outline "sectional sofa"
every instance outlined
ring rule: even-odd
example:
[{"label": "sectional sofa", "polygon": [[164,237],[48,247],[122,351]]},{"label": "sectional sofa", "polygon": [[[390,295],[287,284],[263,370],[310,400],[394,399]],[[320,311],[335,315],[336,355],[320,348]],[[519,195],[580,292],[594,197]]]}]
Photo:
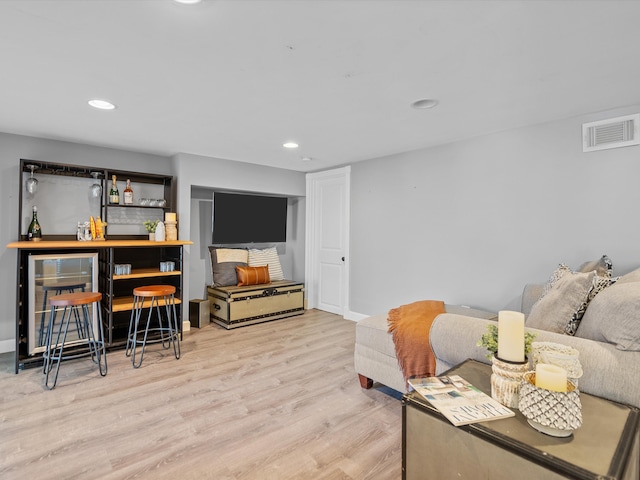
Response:
[{"label": "sectional sofa", "polygon": [[[525,329],[536,334],[535,341],[560,343],[578,349],[584,373],[578,382],[581,391],[640,408],[640,269],[616,278],[611,276],[611,267],[605,255],[600,262],[588,262],[575,271],[562,264],[552,275],[547,285],[527,285],[523,292],[521,310],[526,316]],[[436,363],[437,375],[469,358],[489,364],[485,349],[476,345],[490,323],[497,320],[497,313],[456,306],[446,305],[446,312],[436,317],[430,330],[429,337]],[[382,314],[363,319],[356,325],[356,339],[354,359],[355,369],[364,388],[370,388],[373,380],[400,392],[406,391],[405,382],[397,361],[392,336],[388,333],[387,314]]]}]

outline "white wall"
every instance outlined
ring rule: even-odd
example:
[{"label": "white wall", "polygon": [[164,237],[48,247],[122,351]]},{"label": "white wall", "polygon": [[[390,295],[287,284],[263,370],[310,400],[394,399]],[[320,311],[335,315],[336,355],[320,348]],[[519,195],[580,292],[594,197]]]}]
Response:
[{"label": "white wall", "polygon": [[434,148],[357,163],[352,166],[351,257],[351,310],[360,314],[376,314],[419,299],[441,299],[446,302],[493,309],[517,308],[523,285],[528,282],[544,282],[558,263],[564,262],[573,267],[607,253],[612,258],[616,275],[640,266],[640,223],[634,215],[640,205],[640,145],[583,154],[581,143],[581,123],[640,111],[640,105],[622,109],[489,135]]},{"label": "white wall", "polygon": [[209,257],[206,248],[211,240],[210,207],[207,206],[212,193],[216,189],[281,195],[290,197],[289,204],[287,242],[278,246],[285,275],[294,280],[304,280],[304,268],[305,174],[300,172],[189,154],[178,154],[173,159],[174,173],[178,181],[178,200],[179,238],[190,238],[195,244],[185,248],[185,260],[189,266],[189,271],[184,280],[184,290],[189,299],[206,297],[206,286],[211,280]]},{"label": "white wall", "polygon": [[[19,239],[18,224],[18,211],[19,191],[21,187],[19,164],[20,158],[58,163],[103,167],[135,171],[149,171],[165,174],[171,174],[170,158],[152,155],[38,138],[0,133],[0,306],[0,352],[14,351],[15,347],[16,284],[17,250],[7,249],[6,245]],[[69,223],[69,234],[75,235],[76,223]],[[42,216],[39,219],[44,229],[48,219]]]}]

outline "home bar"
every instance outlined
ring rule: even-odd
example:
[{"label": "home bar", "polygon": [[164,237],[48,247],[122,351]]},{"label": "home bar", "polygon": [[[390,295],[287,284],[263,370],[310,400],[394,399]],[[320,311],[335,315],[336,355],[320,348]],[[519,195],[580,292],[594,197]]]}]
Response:
[{"label": "home bar", "polygon": [[[48,299],[56,295],[85,291],[102,293],[100,316],[95,307],[89,312],[93,321],[101,316],[105,343],[108,348],[123,348],[126,343],[133,302],[133,289],[153,283],[175,287],[175,305],[177,318],[181,320],[183,255],[183,246],[193,243],[177,239],[174,177],[80,166],[56,164],[30,160],[20,160],[21,183],[19,233],[19,241],[8,244],[6,248],[17,249],[15,371],[42,364],[49,317]],[[86,347],[80,326],[76,325],[65,341],[65,352],[81,353]],[[168,227],[161,238],[153,239],[145,229],[147,223]],[[42,226],[40,238],[32,232],[34,206],[37,206],[37,221]],[[131,190],[125,205],[123,195],[113,199],[113,191],[125,187]]]}]

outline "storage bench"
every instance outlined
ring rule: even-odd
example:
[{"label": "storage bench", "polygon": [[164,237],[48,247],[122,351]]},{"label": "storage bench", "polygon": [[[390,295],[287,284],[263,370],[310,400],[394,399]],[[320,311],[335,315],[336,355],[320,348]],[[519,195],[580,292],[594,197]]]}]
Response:
[{"label": "storage bench", "polygon": [[212,321],[228,329],[303,314],[304,310],[304,284],[300,282],[282,280],[265,284],[246,286],[225,286],[217,287],[207,286],[208,297],[210,304],[210,316]]}]

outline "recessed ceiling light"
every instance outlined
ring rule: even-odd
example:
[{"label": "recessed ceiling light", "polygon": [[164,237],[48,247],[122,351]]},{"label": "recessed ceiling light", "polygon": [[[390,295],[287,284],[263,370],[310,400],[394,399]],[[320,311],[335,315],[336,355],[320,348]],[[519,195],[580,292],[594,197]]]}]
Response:
[{"label": "recessed ceiling light", "polygon": [[294,149],[299,147],[299,145],[297,143],[293,142],[287,142],[283,144],[283,147],[290,149]]},{"label": "recessed ceiling light", "polygon": [[201,0],[173,0],[177,3],[188,5],[191,5],[195,4],[200,3]]},{"label": "recessed ceiling light", "polygon": [[301,157],[301,161],[303,161],[307,162],[312,160],[312,158],[307,156],[303,156],[305,157]]},{"label": "recessed ceiling light", "polygon": [[421,99],[412,103],[411,106],[416,109],[429,109],[433,108],[438,105],[438,101],[434,99]]},{"label": "recessed ceiling light", "polygon": [[93,107],[99,109],[108,110],[112,110],[116,108],[116,106],[110,102],[104,100],[94,99],[89,101],[88,100],[88,104]]}]

